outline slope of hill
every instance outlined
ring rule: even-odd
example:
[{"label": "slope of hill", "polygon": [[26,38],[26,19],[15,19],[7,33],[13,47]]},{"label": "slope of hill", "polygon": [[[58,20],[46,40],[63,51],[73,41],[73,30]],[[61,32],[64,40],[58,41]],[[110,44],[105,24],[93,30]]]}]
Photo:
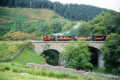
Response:
[{"label": "slope of hill", "polygon": [[0,23],[1,25],[5,23],[15,23],[17,19],[21,19],[25,21],[22,22],[27,23],[31,23],[43,21],[48,22],[52,22],[56,21],[60,22],[64,22],[68,21],[66,20],[62,17],[57,14],[53,11],[49,9],[37,9],[23,8],[12,8],[4,7],[0,7]]},{"label": "slope of hill", "polygon": [[[61,24],[63,24],[67,22],[69,22],[69,20],[67,20],[54,12],[54,11],[47,9],[38,9],[22,8],[12,8],[4,7],[0,7],[0,31],[1,35],[0,33],[1,36],[9,32],[15,32],[19,31],[20,32],[33,33],[37,35],[38,36],[43,35],[43,33],[40,33],[44,30],[43,28],[50,26],[57,25],[59,25],[55,27],[57,28],[61,28]],[[61,30],[59,29],[58,29],[59,31]],[[49,35],[51,33],[50,31]]]},{"label": "slope of hill", "polygon": [[[30,45],[27,45],[12,61],[9,62],[14,63],[19,63],[17,64],[27,65],[25,64],[30,62],[33,63],[41,64],[45,64],[46,62],[45,58],[44,58],[38,54],[28,47]],[[3,42],[5,41],[0,41],[0,60],[8,59],[15,55],[16,53],[17,52],[28,42],[24,41],[9,41]]]},{"label": "slope of hill", "polygon": [[75,4],[63,4],[59,2],[52,2],[48,0],[1,0],[0,2],[0,6],[4,6],[17,8],[17,7],[21,8],[19,7],[24,8],[47,8],[53,10],[57,13],[61,15],[62,16],[63,16],[68,19],[76,21],[76,20],[79,21],[79,20],[88,21],[92,19],[97,15],[99,15],[102,11],[106,11],[106,9],[100,8],[93,6],[87,5],[81,4],[83,5]]}]

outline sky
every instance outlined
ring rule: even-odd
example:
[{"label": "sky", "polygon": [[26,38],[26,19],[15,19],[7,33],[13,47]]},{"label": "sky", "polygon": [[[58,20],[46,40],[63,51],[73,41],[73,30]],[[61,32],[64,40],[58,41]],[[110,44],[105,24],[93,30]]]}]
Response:
[{"label": "sky", "polygon": [[56,1],[60,2],[64,4],[67,3],[71,3],[84,4],[91,5],[103,8],[111,9],[117,11],[119,11],[120,13],[120,0],[51,0],[49,1],[55,2]]}]

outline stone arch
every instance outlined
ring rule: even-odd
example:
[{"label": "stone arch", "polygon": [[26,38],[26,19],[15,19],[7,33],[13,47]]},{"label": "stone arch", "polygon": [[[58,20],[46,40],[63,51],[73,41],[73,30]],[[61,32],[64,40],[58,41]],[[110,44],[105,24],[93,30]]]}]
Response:
[{"label": "stone arch", "polygon": [[47,49],[43,51],[42,54],[46,59],[46,62],[51,65],[59,65],[59,56],[60,52],[54,49]]},{"label": "stone arch", "polygon": [[91,46],[89,46],[89,49],[91,53],[93,53],[91,56],[91,62],[94,66],[103,67],[104,65],[103,57],[102,52],[101,50],[95,47]]}]

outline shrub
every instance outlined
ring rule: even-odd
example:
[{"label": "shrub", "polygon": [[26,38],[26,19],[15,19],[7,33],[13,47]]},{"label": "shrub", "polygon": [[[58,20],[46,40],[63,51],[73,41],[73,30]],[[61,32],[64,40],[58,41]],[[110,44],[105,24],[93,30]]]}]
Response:
[{"label": "shrub", "polygon": [[120,70],[116,68],[113,68],[112,70],[112,74],[116,75],[119,74],[120,74]]},{"label": "shrub", "polygon": [[119,71],[120,61],[120,35],[116,33],[116,34],[111,33],[111,34],[107,36],[107,38],[105,46],[103,48],[103,52],[105,64],[105,71],[111,73],[115,74],[120,75],[120,69]]},{"label": "shrub", "polygon": [[97,80],[93,77],[89,77],[89,78],[86,79],[88,80]]},{"label": "shrub", "polygon": [[100,67],[99,66],[98,71],[102,73],[103,71],[104,73],[105,69],[104,67]]},{"label": "shrub", "polygon": [[53,72],[49,72],[48,76],[51,77],[55,77],[56,74]]},{"label": "shrub", "polygon": [[19,71],[15,68],[11,71],[17,73]]},{"label": "shrub", "polygon": [[5,67],[5,70],[10,70],[9,67]]},{"label": "shrub", "polygon": [[62,78],[61,75],[62,74],[56,74],[56,78],[59,78],[57,79]]},{"label": "shrub", "polygon": [[5,69],[1,67],[0,67],[0,71],[3,71],[4,73]]},{"label": "shrub", "polygon": [[23,73],[26,72],[25,69],[19,69],[18,71],[19,73]]},{"label": "shrub", "polygon": [[11,65],[16,65],[13,63],[11,63]]},{"label": "shrub", "polygon": [[41,76],[47,76],[47,72],[45,71],[41,71]]},{"label": "shrub", "polygon": [[41,75],[41,72],[37,70],[35,71],[35,75]]},{"label": "shrub", "polygon": [[54,19],[59,18],[58,15],[55,15],[51,18]]},{"label": "shrub", "polygon": [[65,48],[65,52],[62,52],[60,55],[62,59],[66,61],[67,67],[79,70],[79,69],[86,70],[92,70],[93,69],[93,65],[90,63],[90,59],[91,53],[89,51],[88,47],[88,43],[87,43],[84,41],[80,41],[82,40],[78,41],[77,43],[71,41],[70,44],[68,44]]},{"label": "shrub", "polygon": [[69,76],[70,79],[78,79],[78,76],[74,76],[76,75],[73,76]]},{"label": "shrub", "polygon": [[19,49],[23,47],[24,43],[22,42],[14,42],[12,43],[8,41],[4,42],[0,42],[0,57],[1,61],[3,59],[8,59],[12,57]]},{"label": "shrub", "polygon": [[28,43],[26,47],[31,48],[29,49],[34,49],[35,46],[31,43]]},{"label": "shrub", "polygon": [[57,79],[58,78],[63,78],[61,79],[65,78],[69,78],[71,76],[69,74],[65,73],[58,73],[60,74],[56,74]]},{"label": "shrub", "polygon": [[66,73],[62,73],[61,76],[63,78],[69,78],[70,75]]},{"label": "shrub", "polygon": [[34,34],[22,33],[15,32],[13,33],[8,33],[5,35],[4,36],[4,40],[13,40],[17,41],[18,40],[22,40],[35,39],[35,40],[39,38]]},{"label": "shrub", "polygon": [[42,53],[44,55],[42,55],[46,60],[47,63],[51,65],[58,65],[59,56],[59,52],[58,52],[54,50],[50,49],[48,50],[47,50]]}]

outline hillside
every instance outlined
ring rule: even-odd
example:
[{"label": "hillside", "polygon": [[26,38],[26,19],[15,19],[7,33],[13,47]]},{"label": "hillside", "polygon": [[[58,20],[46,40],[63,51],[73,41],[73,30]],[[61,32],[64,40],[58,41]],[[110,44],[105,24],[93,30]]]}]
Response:
[{"label": "hillside", "polygon": [[49,9],[37,9],[23,8],[12,8],[4,7],[0,7],[0,17],[1,15],[0,19],[0,23],[1,25],[5,23],[15,23],[15,22],[17,19],[18,18],[22,20],[24,19],[24,23],[31,23],[44,21],[45,22],[54,22],[55,21],[62,22],[67,21],[65,19],[57,14],[53,11]]},{"label": "hillside", "polygon": [[107,11],[106,9],[93,6],[81,4],[82,5],[76,4],[63,4],[59,2],[52,2],[48,0],[1,0],[0,2],[0,6],[6,7],[19,8],[45,8],[53,10],[60,15],[63,16],[68,19],[76,21],[82,20],[84,21],[88,21],[92,19],[98,15],[103,11],[107,12],[105,11]]},{"label": "hillside", "polygon": [[[46,62],[45,58],[44,58],[35,52],[31,49],[30,50],[30,46],[28,44],[12,61],[9,62],[14,63],[15,63],[23,65],[27,65],[25,64],[30,62],[33,63],[41,64],[45,64]],[[27,44],[27,41],[5,41],[7,42],[3,41],[0,41],[0,60],[3,60],[8,59],[12,57],[26,44]]]},{"label": "hillside", "polygon": [[0,41],[0,60],[8,59],[15,55],[18,51],[19,50],[22,48],[25,43],[26,42],[18,41],[13,41],[15,42],[9,41]]},{"label": "hillside", "polygon": [[43,31],[41,30],[47,26],[57,25],[57,24],[59,25],[55,27],[57,27],[60,26],[61,28],[61,24],[67,23],[65,22],[69,22],[69,21],[57,14],[53,11],[49,9],[38,9],[22,8],[12,8],[4,7],[0,7],[0,33],[1,33],[0,35],[3,35],[9,32],[15,32],[19,31],[20,32],[33,33],[37,35],[38,36],[43,35],[43,34],[39,32]]}]

